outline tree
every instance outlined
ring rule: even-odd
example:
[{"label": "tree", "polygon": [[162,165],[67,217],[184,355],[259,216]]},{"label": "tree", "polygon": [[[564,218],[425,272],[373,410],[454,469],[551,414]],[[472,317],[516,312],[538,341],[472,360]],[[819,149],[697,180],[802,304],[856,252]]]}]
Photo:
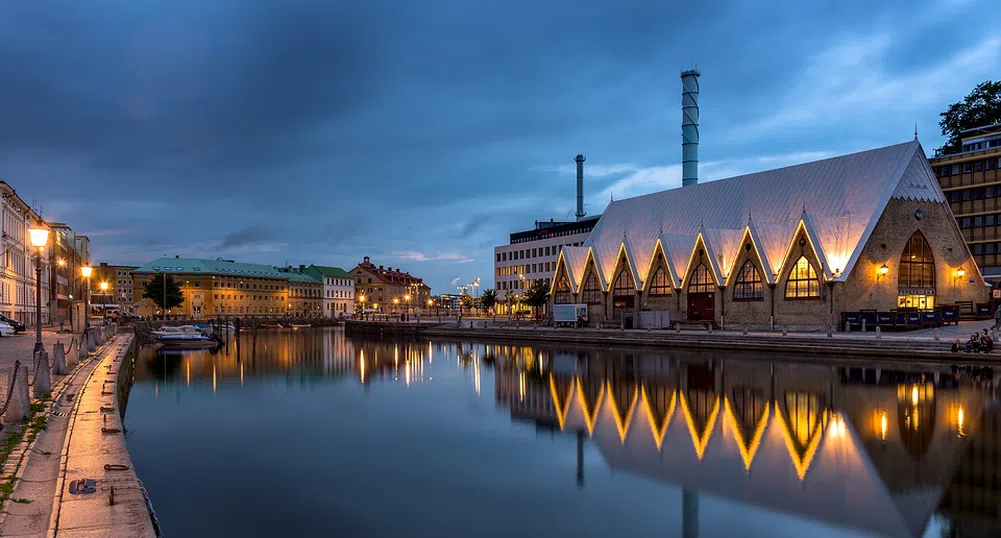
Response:
[{"label": "tree", "polygon": [[144,286],[144,290],[143,297],[151,299],[163,312],[165,312],[184,303],[184,298],[180,287],[172,277],[163,273],[156,273],[151,278]]},{"label": "tree", "polygon": [[941,128],[942,135],[948,137],[947,142],[938,151],[949,153],[961,151],[961,131],[977,127],[1001,123],[1001,81],[994,82],[989,80],[977,85],[962,101],[951,104],[945,112],[940,113],[941,120],[939,124]]},{"label": "tree", "polygon": [[509,317],[516,314],[517,304],[519,300],[519,295],[512,290],[508,289],[505,293],[505,299],[508,305],[508,311]]},{"label": "tree", "polygon": [[495,289],[485,289],[480,297],[480,301],[483,307],[488,310],[494,307],[497,301],[497,293]]},{"label": "tree", "polygon": [[460,295],[459,299],[460,305],[463,309],[468,310],[472,309],[474,302],[473,297],[464,290]]},{"label": "tree", "polygon": [[549,294],[548,289],[544,280],[535,280],[525,292],[525,301],[536,313],[539,308],[543,306],[547,303]]}]

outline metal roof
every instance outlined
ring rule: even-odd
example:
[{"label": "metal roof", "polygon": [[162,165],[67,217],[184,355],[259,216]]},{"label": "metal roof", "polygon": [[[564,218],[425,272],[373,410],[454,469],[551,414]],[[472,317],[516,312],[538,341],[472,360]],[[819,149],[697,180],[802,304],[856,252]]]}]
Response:
[{"label": "metal roof", "polygon": [[845,280],[889,199],[894,198],[942,203],[946,200],[917,140],[793,166],[683,187],[611,202],[580,250],[565,247],[567,265],[578,284],[583,276],[585,252],[592,251],[604,283],[611,282],[622,244],[643,282],[649,277],[647,270],[659,239],[678,286],[685,275],[697,238],[702,237],[717,279],[728,276],[746,230],[750,232],[765,264],[776,274],[786,261],[784,256],[801,225],[815,246],[827,278]]},{"label": "metal roof", "polygon": [[353,279],[353,277],[343,269],[339,267],[325,266],[320,266],[315,264],[306,269],[308,271],[312,269],[324,277],[348,279]]},{"label": "metal roof", "polygon": [[288,273],[284,273],[269,265],[258,264],[240,263],[222,260],[213,260],[192,258],[164,257],[145,264],[133,271],[133,273],[154,273],[158,272],[175,273],[200,273],[212,275],[287,279]]}]

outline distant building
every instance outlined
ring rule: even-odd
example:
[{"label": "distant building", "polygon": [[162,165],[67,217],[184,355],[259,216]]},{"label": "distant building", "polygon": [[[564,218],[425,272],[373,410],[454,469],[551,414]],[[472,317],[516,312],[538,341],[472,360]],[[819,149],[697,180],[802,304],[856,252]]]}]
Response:
[{"label": "distant building", "polygon": [[366,308],[374,308],[381,312],[394,312],[399,311],[408,305],[412,308],[419,309],[426,306],[426,302],[430,297],[430,287],[425,284],[422,279],[407,273],[391,267],[377,266],[371,263],[369,257],[365,256],[362,262],[349,272],[354,279],[356,301]]},{"label": "distant building", "polygon": [[75,233],[71,227],[65,223],[49,222],[47,226],[51,229],[49,255],[49,264],[52,269],[50,273],[49,285],[52,292],[50,300],[50,309],[53,313],[53,322],[74,324],[74,305],[77,305],[77,311],[83,316],[83,300],[85,296],[85,283],[81,273],[81,267],[90,265],[89,238]]},{"label": "distant building", "polygon": [[287,275],[289,288],[288,301],[288,311],[291,315],[300,316],[325,316],[323,309],[323,291],[324,287],[321,279],[308,273],[304,265],[300,265],[297,269],[289,267],[279,269]]},{"label": "distant building", "polygon": [[506,298],[508,294],[521,295],[534,281],[541,280],[549,287],[551,276],[555,270],[560,250],[566,246],[580,246],[586,239],[599,220],[600,215],[570,222],[537,222],[534,229],[512,233],[508,244],[495,247],[495,262],[494,277],[498,300],[495,310],[500,314],[508,314],[509,308]]},{"label": "distant building", "polygon": [[[90,288],[91,298],[90,302],[91,307],[110,314],[114,312],[122,314],[132,314],[135,300],[132,272],[138,267],[134,266],[113,265],[103,262],[94,267]],[[102,283],[107,283],[108,290],[101,290]]]},{"label": "distant building", "polygon": [[323,286],[323,304],[322,308],[324,317],[337,317],[347,313],[353,313],[355,309],[354,300],[354,279],[349,273],[338,267],[310,265],[305,271],[322,282]]},{"label": "distant building", "polygon": [[[0,220],[0,234],[2,246],[0,263],[4,269],[0,273],[0,313],[31,326],[35,325],[37,311],[41,309],[43,324],[51,322],[50,307],[51,264],[49,262],[49,254],[43,254],[42,261],[41,288],[41,304],[36,304],[36,251],[30,244],[28,229],[35,227],[48,227],[38,214],[22,199],[9,184],[0,180],[0,212],[3,216]],[[52,244],[50,232],[49,247]],[[45,252],[51,251],[48,247]]]},{"label": "distant building", "polygon": [[1001,123],[962,131],[962,151],[950,154],[936,152],[935,157],[929,160],[931,165],[972,253],[974,259],[987,281],[997,285],[1001,282]]}]

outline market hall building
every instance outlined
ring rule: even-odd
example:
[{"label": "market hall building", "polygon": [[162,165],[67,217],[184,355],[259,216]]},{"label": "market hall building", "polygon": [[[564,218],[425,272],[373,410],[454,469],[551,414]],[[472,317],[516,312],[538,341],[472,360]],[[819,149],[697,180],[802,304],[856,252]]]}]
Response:
[{"label": "market hall building", "polygon": [[588,322],[635,326],[644,312],[668,312],[671,322],[687,320],[758,326],[826,326],[840,323],[842,313],[865,311],[931,310],[944,305],[961,305],[965,310],[988,300],[988,290],[918,140],[794,166],[703,183],[611,202],[587,240],[579,247],[563,247],[553,276],[550,300],[557,304],[588,304]]}]

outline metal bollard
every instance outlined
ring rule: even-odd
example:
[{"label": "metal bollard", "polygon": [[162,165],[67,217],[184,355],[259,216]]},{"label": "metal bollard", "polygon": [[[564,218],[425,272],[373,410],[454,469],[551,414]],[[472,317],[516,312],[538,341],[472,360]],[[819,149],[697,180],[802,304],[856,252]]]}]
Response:
[{"label": "metal bollard", "polygon": [[53,345],[53,373],[57,375],[64,375],[68,373],[68,368],[66,362],[65,349],[63,343],[59,342]]},{"label": "metal bollard", "polygon": [[37,362],[37,369],[32,387],[33,397],[39,398],[43,395],[51,393],[51,373],[48,353],[43,350],[35,353],[35,358]]}]

